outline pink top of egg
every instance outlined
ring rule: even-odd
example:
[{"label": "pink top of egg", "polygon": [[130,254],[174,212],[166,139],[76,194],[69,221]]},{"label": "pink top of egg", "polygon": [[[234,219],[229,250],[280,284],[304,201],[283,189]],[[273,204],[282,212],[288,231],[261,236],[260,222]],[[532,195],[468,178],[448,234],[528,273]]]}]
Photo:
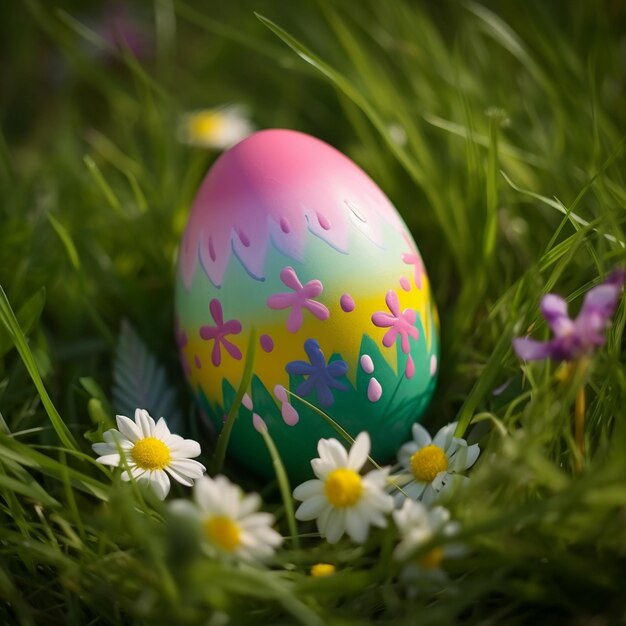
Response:
[{"label": "pink top of egg", "polygon": [[402,224],[398,215],[383,193],[367,174],[341,153],[324,142],[300,132],[276,129],[261,131],[253,134],[222,155],[213,166],[203,182],[192,207],[189,223],[182,242],[180,264],[184,284],[189,289],[199,259],[213,285],[220,286],[232,251],[252,276],[258,279],[264,278],[265,259],[270,241],[284,254],[298,261],[303,261],[307,230],[319,237],[340,252],[348,253],[350,228],[354,228],[377,245],[382,247],[383,221],[401,232]]}]

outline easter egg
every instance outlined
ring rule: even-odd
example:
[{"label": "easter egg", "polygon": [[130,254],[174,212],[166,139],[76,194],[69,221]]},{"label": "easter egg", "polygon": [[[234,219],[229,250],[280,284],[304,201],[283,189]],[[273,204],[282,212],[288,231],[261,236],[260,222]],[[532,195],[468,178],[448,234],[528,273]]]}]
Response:
[{"label": "easter egg", "polygon": [[320,438],[341,438],[338,427],[354,437],[361,431],[370,432],[373,458],[381,463],[392,462],[400,446],[410,437],[411,425],[421,416],[435,389],[439,349],[438,320],[422,258],[402,218],[379,187],[353,162],[331,146],[309,135],[289,130],[265,130],[253,134],[223,154],[207,174],[194,201],[179,252],[176,291],[176,334],[183,369],[202,412],[220,431],[242,384],[246,362],[253,372],[242,403],[236,414],[227,455],[258,476],[270,477],[275,474],[265,442],[255,427],[263,419],[292,480],[304,480],[312,475],[310,464]]}]

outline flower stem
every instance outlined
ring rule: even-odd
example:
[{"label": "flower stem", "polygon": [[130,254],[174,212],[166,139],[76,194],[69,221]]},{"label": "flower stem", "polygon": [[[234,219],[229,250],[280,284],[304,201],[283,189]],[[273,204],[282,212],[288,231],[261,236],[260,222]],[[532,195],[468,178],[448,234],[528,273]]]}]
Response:
[{"label": "flower stem", "polygon": [[584,432],[585,422],[586,400],[585,384],[583,382],[580,386],[577,392],[575,404],[575,414],[574,427],[575,441],[578,453],[576,456],[575,463],[576,471],[580,472],[582,468],[582,464],[584,456]]},{"label": "flower stem", "polygon": [[292,544],[295,549],[299,549],[299,539],[294,511],[292,492],[289,480],[283,463],[275,444],[266,427],[258,430],[263,438],[271,457],[285,509],[285,514],[292,541]]},{"label": "flower stem", "polygon": [[221,432],[218,439],[211,465],[212,474],[214,475],[220,472],[223,466],[230,437],[235,420],[244,395],[251,382],[256,344],[256,331],[253,327],[250,332],[243,375],[240,385]]},{"label": "flower stem", "polygon": [[582,469],[584,454],[584,449],[586,402],[586,379],[590,361],[586,358],[582,358],[577,362],[570,363],[570,380],[577,385],[577,389],[575,401],[574,422],[574,437],[576,450],[574,463],[576,472],[579,473]]}]

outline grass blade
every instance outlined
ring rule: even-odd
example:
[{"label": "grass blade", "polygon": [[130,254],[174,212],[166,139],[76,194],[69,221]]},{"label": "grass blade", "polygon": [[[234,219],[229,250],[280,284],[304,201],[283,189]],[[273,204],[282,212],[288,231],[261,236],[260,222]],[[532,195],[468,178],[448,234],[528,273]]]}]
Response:
[{"label": "grass blade", "polygon": [[23,331],[15,315],[3,288],[0,285],[0,318],[11,336],[26,368],[33,381],[54,429],[64,446],[73,451],[78,451],[79,448],[73,436],[53,404],[49,396],[39,372],[38,368]]}]

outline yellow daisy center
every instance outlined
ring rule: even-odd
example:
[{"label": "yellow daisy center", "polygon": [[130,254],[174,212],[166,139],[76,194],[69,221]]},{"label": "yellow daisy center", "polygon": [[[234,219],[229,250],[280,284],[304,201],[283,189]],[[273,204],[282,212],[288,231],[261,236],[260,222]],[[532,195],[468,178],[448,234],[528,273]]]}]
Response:
[{"label": "yellow daisy center", "polygon": [[414,453],[411,457],[410,462],[412,471],[417,480],[428,483],[433,481],[439,473],[447,470],[449,462],[447,457],[444,451],[441,447],[431,444]]},{"label": "yellow daisy center", "polygon": [[215,516],[207,519],[204,523],[204,530],[211,543],[223,550],[227,552],[233,552],[241,543],[241,531],[239,527],[230,517],[224,516]]},{"label": "yellow daisy center", "polygon": [[218,113],[212,112],[203,112],[196,115],[190,120],[189,127],[189,131],[192,137],[199,138],[204,138],[213,136],[223,124],[222,116]]},{"label": "yellow daisy center", "polygon": [[171,460],[170,450],[164,442],[154,437],[146,437],[136,442],[131,451],[132,458],[139,468],[146,470],[160,470],[167,466]]},{"label": "yellow daisy center", "polygon": [[438,568],[441,564],[444,557],[444,551],[442,547],[436,547],[430,551],[421,559],[419,563],[422,568],[430,570]]},{"label": "yellow daisy center", "polygon": [[310,573],[312,577],[324,577],[329,576],[335,573],[336,569],[334,565],[326,563],[317,563],[311,567]]},{"label": "yellow daisy center", "polygon": [[353,470],[346,468],[341,468],[331,471],[325,480],[325,493],[330,503],[335,507],[343,508],[355,505],[359,500],[363,491],[361,476]]}]

